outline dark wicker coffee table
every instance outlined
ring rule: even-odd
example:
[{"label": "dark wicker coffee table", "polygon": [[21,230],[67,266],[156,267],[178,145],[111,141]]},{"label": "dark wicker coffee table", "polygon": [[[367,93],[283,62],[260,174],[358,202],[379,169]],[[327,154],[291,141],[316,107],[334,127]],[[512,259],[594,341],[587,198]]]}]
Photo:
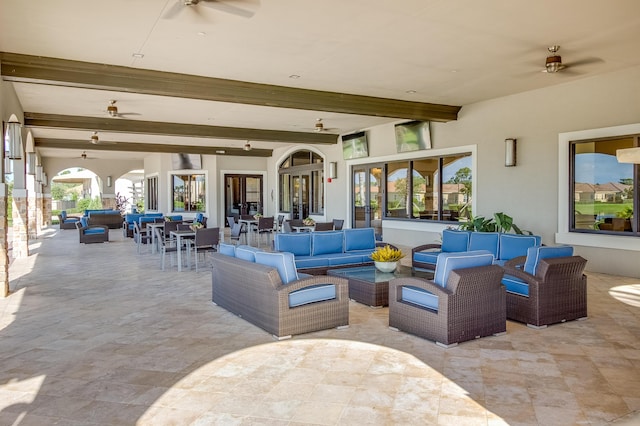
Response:
[{"label": "dark wicker coffee table", "polygon": [[420,270],[416,270],[408,266],[400,266],[392,273],[384,273],[379,271],[372,265],[366,266],[328,270],[326,275],[329,275],[347,278],[349,283],[349,298],[356,301],[372,307],[379,307],[388,306],[388,286],[390,279],[416,276],[428,279],[433,279],[433,271]]}]

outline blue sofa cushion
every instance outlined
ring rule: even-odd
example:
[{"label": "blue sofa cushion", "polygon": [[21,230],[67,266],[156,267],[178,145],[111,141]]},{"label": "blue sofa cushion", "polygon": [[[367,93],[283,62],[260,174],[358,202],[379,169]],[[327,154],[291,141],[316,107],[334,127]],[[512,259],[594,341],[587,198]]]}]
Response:
[{"label": "blue sofa cushion", "polygon": [[508,275],[504,275],[502,279],[502,284],[505,285],[507,292],[513,293],[529,297],[529,288],[528,283],[516,277]]},{"label": "blue sofa cushion", "polygon": [[437,256],[443,251],[439,250],[435,250],[437,251],[430,251],[416,252],[414,255],[413,260],[418,262],[427,263],[434,265],[435,265],[437,261]]},{"label": "blue sofa cushion", "polygon": [[504,234],[500,234],[500,249],[498,257],[501,261],[509,260],[521,256],[526,256],[528,248],[541,245],[541,237],[539,236],[515,234]]},{"label": "blue sofa cushion", "polygon": [[433,281],[437,284],[445,288],[446,286],[449,274],[452,270],[482,266],[492,265],[494,258],[492,254],[485,250],[479,250],[477,251],[473,251],[454,253],[442,253],[438,255],[434,277]]},{"label": "blue sofa cushion", "polygon": [[469,239],[468,251],[483,250],[487,250],[496,258],[498,257],[499,245],[499,238],[500,234],[496,232],[471,232]]},{"label": "blue sofa cushion", "polygon": [[295,307],[311,303],[335,299],[336,297],[336,289],[334,284],[319,284],[297,290],[289,294],[289,307]]},{"label": "blue sofa cushion", "polygon": [[311,233],[304,232],[302,233],[277,233],[275,239],[275,250],[282,252],[289,252],[294,254],[294,256],[311,256]]},{"label": "blue sofa cushion", "polygon": [[401,290],[401,295],[402,301],[408,302],[437,311],[438,309],[438,296],[437,296],[430,292],[420,288],[411,286],[403,286]]},{"label": "blue sofa cushion", "polygon": [[375,232],[373,228],[357,228],[353,229],[346,229],[342,231],[344,234],[344,251],[347,252],[355,250],[360,250],[375,249],[376,245]]},{"label": "blue sofa cushion", "polygon": [[235,245],[220,242],[218,245],[218,252],[224,255],[235,257]]},{"label": "blue sofa cushion", "polygon": [[90,228],[86,229],[83,231],[85,235],[91,235],[104,234],[105,232],[104,228],[100,228]]},{"label": "blue sofa cushion", "polygon": [[573,246],[538,246],[536,247],[530,247],[527,251],[527,255],[524,267],[524,271],[532,275],[535,275],[540,260],[546,258],[564,257],[573,256]]},{"label": "blue sofa cushion", "polygon": [[172,221],[176,221],[180,222],[183,220],[183,216],[181,215],[168,215],[170,216],[165,216],[165,220]]},{"label": "blue sofa cushion", "polygon": [[299,269],[329,266],[329,259],[323,255],[318,256],[296,256],[295,259],[296,267]]},{"label": "blue sofa cushion", "polygon": [[292,253],[284,252],[255,252],[255,262],[261,264],[273,267],[277,269],[283,284],[287,284],[298,279],[295,263],[295,258]]},{"label": "blue sofa cushion", "polygon": [[62,221],[65,221],[67,218],[67,214],[66,210],[64,210],[60,212],[60,217]]},{"label": "blue sofa cushion", "polygon": [[88,217],[84,216],[80,218],[80,222],[82,227],[87,227],[88,225]]},{"label": "blue sofa cushion", "polygon": [[453,230],[445,229],[442,234],[441,252],[463,252],[468,250],[469,243],[470,237],[470,232],[468,231]]},{"label": "blue sofa cushion", "polygon": [[312,256],[335,253],[343,253],[343,247],[344,233],[341,231],[330,231],[328,232],[315,232],[311,233],[312,237]]},{"label": "blue sofa cushion", "polygon": [[256,261],[255,253],[261,251],[260,249],[250,246],[246,245],[242,245],[235,248],[235,257],[241,259],[246,260],[252,262]]}]

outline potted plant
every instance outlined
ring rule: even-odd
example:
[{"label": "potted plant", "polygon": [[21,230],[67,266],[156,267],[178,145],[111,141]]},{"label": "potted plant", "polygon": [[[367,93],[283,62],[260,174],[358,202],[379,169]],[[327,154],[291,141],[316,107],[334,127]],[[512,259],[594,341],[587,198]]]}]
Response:
[{"label": "potted plant", "polygon": [[308,217],[304,219],[303,220],[303,224],[307,226],[313,226],[315,223],[314,219],[310,218],[312,217]]},{"label": "potted plant", "polygon": [[385,245],[384,247],[378,247],[371,255],[371,259],[374,261],[376,268],[382,272],[393,272],[397,267],[399,260],[404,257],[404,253],[399,249],[394,248],[389,245]]},{"label": "potted plant", "polygon": [[195,222],[194,220],[194,222],[189,225],[191,226],[189,226],[192,231],[196,231],[199,229],[203,228],[203,224],[199,222]]}]

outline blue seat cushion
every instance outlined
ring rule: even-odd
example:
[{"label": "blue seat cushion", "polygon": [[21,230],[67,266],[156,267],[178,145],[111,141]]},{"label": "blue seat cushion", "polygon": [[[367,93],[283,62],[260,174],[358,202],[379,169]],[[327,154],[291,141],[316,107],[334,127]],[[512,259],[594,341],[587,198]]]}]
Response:
[{"label": "blue seat cushion", "polygon": [[252,262],[256,262],[255,254],[261,251],[260,249],[250,246],[246,245],[242,245],[235,248],[235,257],[240,259],[245,260]]},{"label": "blue seat cushion", "polygon": [[295,307],[311,303],[335,299],[336,297],[336,289],[334,284],[320,284],[308,287],[297,290],[289,294],[289,307]]},{"label": "blue seat cushion", "polygon": [[318,256],[295,256],[295,263],[297,268],[299,269],[329,266],[329,259],[325,256],[322,255]]},{"label": "blue seat cushion", "polygon": [[401,290],[401,295],[402,301],[408,302],[437,311],[438,309],[438,296],[437,296],[430,292],[420,288],[412,286],[403,286]]},{"label": "blue seat cushion", "polygon": [[573,246],[538,246],[536,247],[530,247],[527,251],[527,255],[524,267],[524,271],[532,275],[535,275],[539,263],[541,259],[549,258],[573,256]]},{"label": "blue seat cushion", "polygon": [[373,228],[358,228],[354,229],[346,229],[343,231],[344,235],[344,251],[347,252],[355,250],[360,250],[375,249],[376,245],[375,232]]},{"label": "blue seat cushion", "polygon": [[460,252],[467,251],[469,243],[470,237],[470,232],[468,231],[453,230],[445,229],[442,234],[442,241],[441,248],[442,252]]},{"label": "blue seat cushion", "polygon": [[273,267],[277,269],[283,284],[287,284],[298,279],[295,263],[295,258],[292,253],[284,252],[264,252],[260,251],[255,253],[255,262],[261,264]]},{"label": "blue seat cushion", "polygon": [[105,234],[105,230],[102,228],[89,228],[83,231],[85,235],[92,235]]},{"label": "blue seat cushion", "polygon": [[224,255],[235,257],[235,249],[236,247],[234,245],[220,242],[218,246],[218,252]]},{"label": "blue seat cushion", "polygon": [[496,258],[498,257],[499,245],[499,238],[500,234],[496,232],[473,232],[470,234],[469,245],[468,251],[483,250],[487,250]]},{"label": "blue seat cushion", "polygon": [[438,255],[433,281],[440,286],[445,287],[451,270],[483,266],[492,265],[494,258],[490,252],[485,250],[479,250],[477,251],[473,251],[454,253],[442,253]]},{"label": "blue seat cushion", "polygon": [[518,278],[508,275],[504,275],[502,279],[502,284],[505,285],[507,292],[513,293],[529,297],[529,288],[528,283]]},{"label": "blue seat cushion", "polygon": [[328,259],[330,266],[342,265],[355,264],[359,264],[365,262],[372,262],[368,254],[352,253],[345,253],[340,255],[325,255]]},{"label": "blue seat cushion", "polygon": [[330,231],[328,232],[315,232],[311,233],[312,237],[312,256],[334,253],[343,253],[343,247],[344,233],[341,231]]},{"label": "blue seat cushion", "polygon": [[521,256],[527,256],[527,249],[531,247],[538,246],[541,244],[541,237],[539,236],[515,234],[504,234],[500,234],[500,248],[498,258],[505,261]]},{"label": "blue seat cushion", "polygon": [[287,252],[293,253],[296,256],[310,256],[312,252],[311,247],[311,233],[280,233],[276,234],[274,246],[276,251]]},{"label": "blue seat cushion", "polygon": [[436,251],[432,251],[416,252],[414,255],[413,260],[419,262],[431,264],[435,266],[435,265],[437,261],[437,256],[441,253],[442,253],[441,249]]}]

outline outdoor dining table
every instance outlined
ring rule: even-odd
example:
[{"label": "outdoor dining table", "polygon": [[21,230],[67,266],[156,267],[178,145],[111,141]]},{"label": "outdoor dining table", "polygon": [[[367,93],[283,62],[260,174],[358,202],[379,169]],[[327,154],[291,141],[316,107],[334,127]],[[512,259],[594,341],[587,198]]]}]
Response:
[{"label": "outdoor dining table", "polygon": [[292,226],[292,229],[296,232],[311,232],[315,230],[315,225],[303,225],[301,226]]},{"label": "outdoor dining table", "polygon": [[[178,271],[181,272],[182,270],[182,245],[183,247],[182,240],[184,238],[194,238],[196,233],[192,230],[177,230],[175,231],[171,231],[170,235],[176,239],[177,255]],[[190,258],[188,258],[188,263],[190,266]],[[186,254],[189,256],[189,253]]]}]

